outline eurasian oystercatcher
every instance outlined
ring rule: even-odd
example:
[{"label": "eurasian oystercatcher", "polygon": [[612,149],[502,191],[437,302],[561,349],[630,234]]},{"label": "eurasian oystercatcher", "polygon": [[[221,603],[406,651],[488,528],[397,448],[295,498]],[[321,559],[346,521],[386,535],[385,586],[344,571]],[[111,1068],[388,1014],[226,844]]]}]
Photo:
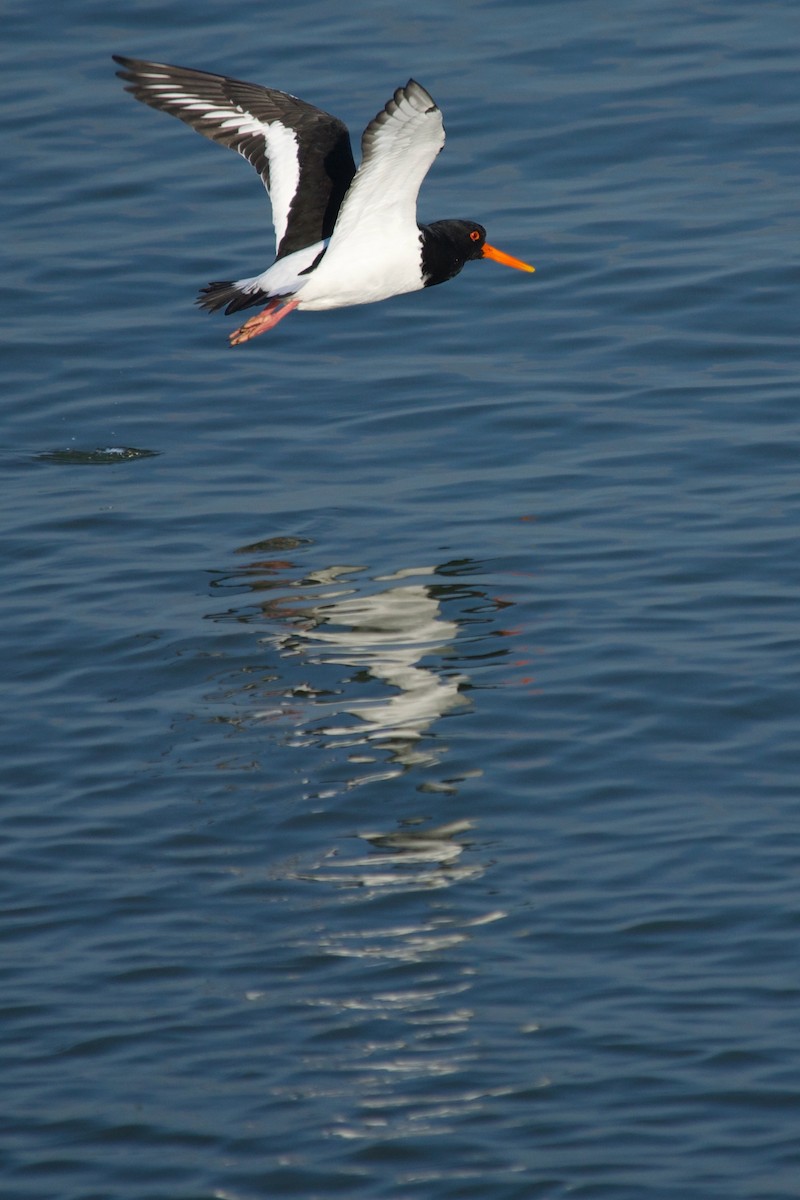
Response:
[{"label": "eurasian oystercatcher", "polygon": [[485,228],[473,220],[447,219],[420,226],[415,212],[419,187],[445,140],[441,112],[427,91],[412,79],[402,87],[367,126],[362,137],[362,163],[356,171],[347,127],[338,119],[289,94],[212,73],[114,55],[123,69],[118,73],[136,99],[177,117],[205,136],[242,154],[258,171],[270,196],[276,239],[276,262],[261,274],[237,281],[213,282],[202,289],[196,303],[209,311],[232,313],[266,302],[266,307],[229,336],[235,346],[271,328],[295,309],[313,311],[374,302],[441,283],[457,275],[468,260],[487,258],[531,273],[535,268],[487,244]]}]

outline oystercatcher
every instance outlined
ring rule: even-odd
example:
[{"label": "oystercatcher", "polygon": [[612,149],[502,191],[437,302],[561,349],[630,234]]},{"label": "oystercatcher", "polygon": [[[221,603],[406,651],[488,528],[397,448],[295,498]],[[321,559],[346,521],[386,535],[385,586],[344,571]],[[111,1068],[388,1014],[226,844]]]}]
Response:
[{"label": "oystercatcher", "polygon": [[224,308],[228,314],[266,303],[264,309],[229,336],[236,346],[271,328],[295,309],[316,311],[377,301],[451,280],[469,260],[485,258],[531,273],[535,268],[487,244],[485,228],[473,220],[447,219],[420,226],[416,214],[417,191],[445,140],[441,112],[427,91],[412,79],[402,87],[367,126],[362,137],[362,163],[356,171],[347,128],[340,120],[289,94],[212,73],[114,55],[128,91],[145,104],[174,115],[205,136],[242,154],[258,171],[270,196],[276,239],[276,262],[261,274],[236,281],[212,282],[201,290],[197,303],[209,312]]}]

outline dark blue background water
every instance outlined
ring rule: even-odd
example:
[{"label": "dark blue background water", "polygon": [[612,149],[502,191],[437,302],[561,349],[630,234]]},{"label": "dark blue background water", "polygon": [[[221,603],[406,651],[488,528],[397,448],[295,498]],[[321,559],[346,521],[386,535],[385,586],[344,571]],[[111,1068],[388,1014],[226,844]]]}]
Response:
[{"label": "dark blue background water", "polygon": [[[171,4],[7,4],[3,16],[2,109],[7,126],[0,203],[4,239],[2,713],[2,1195],[87,1200],[257,1200],[261,1198],[787,1200],[800,1192],[799,710],[798,168],[800,11],[796,3],[557,2]],[[123,94],[110,53],[162,58],[287,88],[345,118],[355,134],[412,73],[443,107],[450,140],[422,192],[421,217],[474,216],[497,245],[537,264],[532,277],[477,263],[445,287],[376,306],[295,317],[235,352],[225,338],[234,321],[202,315],[191,303],[201,284],[265,268],[273,240],[260,184],[247,165]]]}]

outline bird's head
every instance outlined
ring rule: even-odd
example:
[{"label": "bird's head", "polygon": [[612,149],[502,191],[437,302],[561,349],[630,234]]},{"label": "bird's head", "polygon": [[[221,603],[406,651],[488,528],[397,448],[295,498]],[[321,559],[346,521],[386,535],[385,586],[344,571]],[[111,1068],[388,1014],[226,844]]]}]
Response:
[{"label": "bird's head", "polygon": [[435,222],[421,227],[423,250],[423,272],[427,286],[443,282],[459,273],[467,262],[475,259],[488,258],[505,265],[528,272],[534,272],[534,267],[497,249],[486,242],[486,229],[477,222],[461,219],[448,219]]}]

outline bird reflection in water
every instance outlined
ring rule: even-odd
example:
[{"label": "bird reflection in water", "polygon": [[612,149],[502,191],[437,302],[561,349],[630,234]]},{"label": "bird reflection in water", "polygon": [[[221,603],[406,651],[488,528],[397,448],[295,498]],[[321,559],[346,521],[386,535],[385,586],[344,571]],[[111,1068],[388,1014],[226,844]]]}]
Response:
[{"label": "bird reflection in water", "polygon": [[[216,582],[217,588],[247,587],[248,604],[212,618],[245,622],[258,632],[264,650],[277,652],[275,674],[248,692],[248,725],[255,721],[280,731],[284,745],[325,750],[325,789],[306,793],[306,799],[330,801],[337,793],[365,787],[377,789],[409,772],[423,772],[414,786],[415,793],[455,795],[465,778],[482,774],[476,767],[436,778],[434,772],[447,750],[436,728],[443,718],[471,708],[469,676],[461,668],[478,641],[481,661],[508,653],[508,646],[485,640],[498,632],[495,615],[508,602],[490,599],[477,581],[475,564],[462,562],[406,569],[370,577],[365,568],[342,564],[300,573],[293,550],[305,554],[306,546],[283,539],[243,548],[247,564]],[[351,886],[445,886],[482,868],[458,863],[465,844],[457,838],[471,827],[468,821],[457,819],[420,830],[405,820],[399,830],[361,834],[372,850],[363,857],[335,851],[298,874]]]},{"label": "bird reflection in water", "polygon": [[443,715],[469,707],[467,674],[457,670],[459,623],[443,613],[443,604],[455,594],[486,603],[484,594],[440,575],[441,568],[406,569],[383,577],[364,578],[364,568],[344,565],[317,570],[298,579],[286,579],[294,564],[284,558],[259,559],[215,582],[217,587],[241,586],[245,580],[251,597],[258,595],[258,605],[214,615],[213,620],[237,619],[262,630],[266,621],[272,629],[262,643],[278,651],[281,671],[268,705],[251,710],[250,719],[292,723],[297,743],[390,749],[393,760],[404,767],[437,763],[441,751],[433,745],[431,729]]},{"label": "bird reflection in water", "polygon": [[[458,624],[442,616],[440,599],[425,584],[393,582],[386,590],[334,600],[317,606],[309,613],[303,634],[307,659],[319,664],[354,667],[354,673],[346,681],[352,689],[328,706],[332,715],[354,717],[357,724],[330,723],[325,718],[316,733],[328,739],[341,739],[352,744],[372,744],[392,749],[394,760],[406,766],[436,762],[438,755],[430,745],[423,749],[419,743],[434,723],[447,713],[468,704],[461,688],[468,682],[465,674],[446,668],[443,659],[458,633]],[[385,686],[377,696],[363,696],[365,678]]]},{"label": "bird reflection in water", "polygon": [[[294,886],[289,892],[308,916],[292,947],[303,972],[303,1025],[309,1033],[301,1063],[286,1086],[287,1101],[316,1103],[320,1077],[327,1080],[325,1136],[371,1146],[379,1129],[381,1141],[443,1134],[454,1119],[479,1120],[504,1085],[482,1066],[474,1038],[474,982],[489,929],[507,915],[478,888],[467,903],[457,885],[482,877],[489,865],[474,842],[473,823],[458,812],[458,793],[468,775],[481,775],[474,751],[465,755],[468,766],[441,776],[446,749],[438,735],[442,720],[470,710],[468,664],[509,655],[510,645],[496,614],[508,604],[487,595],[474,564],[453,564],[370,575],[364,567],[342,565],[302,572],[291,559],[306,555],[306,548],[283,542],[247,548],[244,568],[218,581],[217,588],[247,589],[246,603],[213,619],[243,622],[257,634],[263,659],[248,672],[246,728],[277,736],[287,753],[296,747],[304,764],[303,830],[319,824],[329,832],[269,867],[270,880]],[[275,984],[266,955],[260,979],[247,998],[266,1002]],[[424,796],[429,813],[445,805],[448,818],[416,815]]]}]

